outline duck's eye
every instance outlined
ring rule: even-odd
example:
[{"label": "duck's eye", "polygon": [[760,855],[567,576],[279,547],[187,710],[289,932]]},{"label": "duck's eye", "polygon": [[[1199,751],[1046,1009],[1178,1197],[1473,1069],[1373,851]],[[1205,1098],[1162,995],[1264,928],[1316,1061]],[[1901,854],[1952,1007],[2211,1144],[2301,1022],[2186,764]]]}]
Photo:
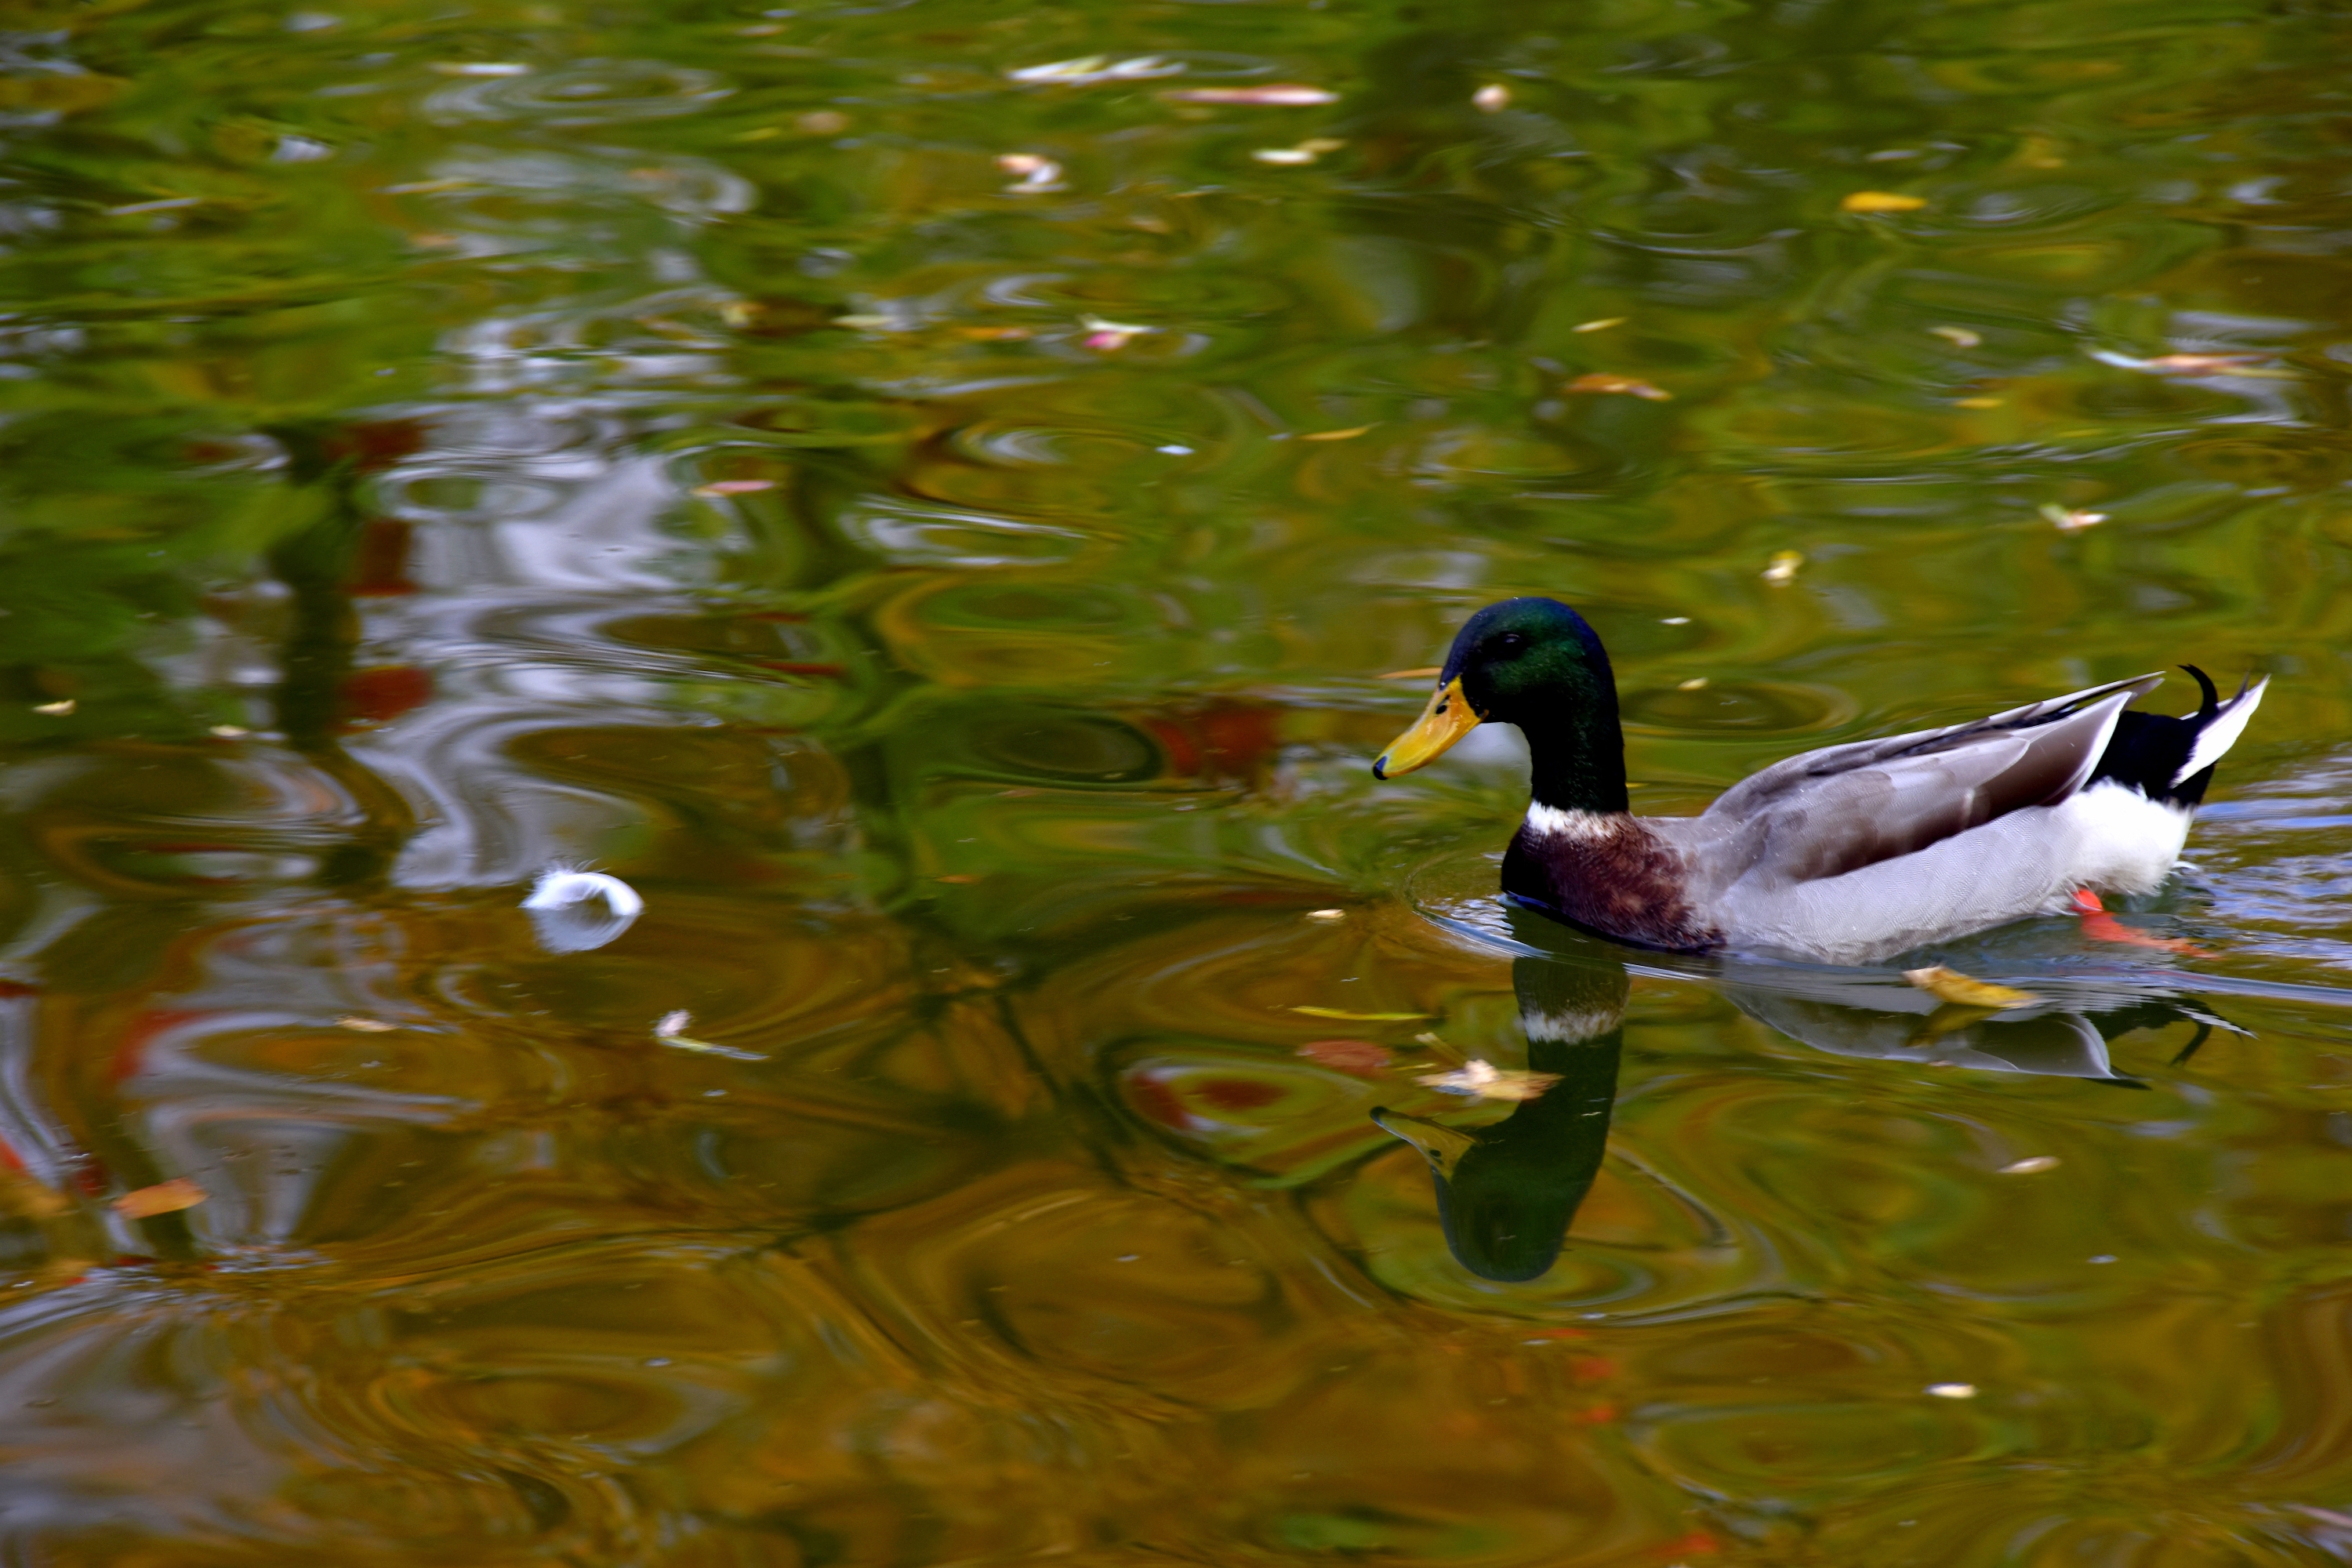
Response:
[{"label": "duck's eye", "polygon": [[1499,650],[1509,652],[1516,651],[1525,644],[1527,640],[1523,635],[1514,632],[1500,635],[1496,640],[1496,646]]}]

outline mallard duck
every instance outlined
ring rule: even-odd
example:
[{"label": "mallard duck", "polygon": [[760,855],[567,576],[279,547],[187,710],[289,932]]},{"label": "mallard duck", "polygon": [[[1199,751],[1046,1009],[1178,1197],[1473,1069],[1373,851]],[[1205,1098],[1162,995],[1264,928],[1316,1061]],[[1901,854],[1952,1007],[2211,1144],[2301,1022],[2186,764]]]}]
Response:
[{"label": "mallard duck", "polygon": [[2029,917],[2096,907],[2096,895],[2152,892],[2172,869],[2218,759],[2236,742],[2263,697],[2266,679],[2221,702],[2210,679],[2189,666],[2204,696],[2197,712],[2175,719],[2126,708],[2162,681],[2158,674],[2103,685],[1955,726],[1811,751],[1773,764],[1733,786],[1696,817],[1635,816],[1630,813],[1616,692],[1608,656],[1593,629],[1570,606],[1547,597],[1520,597],[1481,609],[1459,631],[1423,716],[1374,763],[1374,776],[1388,779],[1428,764],[1481,722],[1517,725],[1532,755],[1531,801],[1502,867],[1505,895],[1588,931],[1634,946],[1668,951],[1755,951],[1851,965]]}]

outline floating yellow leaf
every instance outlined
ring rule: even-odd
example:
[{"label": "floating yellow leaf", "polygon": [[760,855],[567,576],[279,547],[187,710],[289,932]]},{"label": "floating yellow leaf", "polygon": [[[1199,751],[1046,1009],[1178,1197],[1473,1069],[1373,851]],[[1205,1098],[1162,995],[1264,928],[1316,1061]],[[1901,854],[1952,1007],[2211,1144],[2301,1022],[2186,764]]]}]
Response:
[{"label": "floating yellow leaf", "polygon": [[2002,407],[2006,400],[1996,396],[1970,396],[1954,400],[1954,406],[1974,410],[1983,410]]},{"label": "floating yellow leaf", "polygon": [[1960,348],[1972,348],[1981,345],[1982,340],[1981,335],[1973,330],[1958,326],[1940,325],[1927,329],[1931,333],[1946,339]]},{"label": "floating yellow leaf", "polygon": [[163,1183],[134,1190],[113,1199],[113,1206],[125,1216],[133,1219],[142,1219],[190,1208],[205,1201],[206,1195],[201,1188],[186,1178],[173,1178]]},{"label": "floating yellow leaf", "polygon": [[369,1033],[394,1032],[396,1026],[379,1020],[353,1016],[340,1017],[335,1022],[337,1027],[355,1032]]},{"label": "floating yellow leaf", "polygon": [[1405,1012],[1370,1012],[1353,1011],[1310,1005],[1294,1005],[1287,1010],[1308,1016],[1344,1021],[1419,1021],[1431,1016],[1427,1014]]},{"label": "floating yellow leaf", "polygon": [[1709,679],[1706,677],[1696,677],[1677,683],[1675,689],[1687,692],[1704,689],[1709,685]]},{"label": "floating yellow leaf", "polygon": [[1322,442],[1347,440],[1367,433],[1375,426],[1370,424],[1361,426],[1302,434],[1298,438],[1303,441]]},{"label": "floating yellow leaf", "polygon": [[34,705],[32,711],[47,716],[68,716],[74,713],[77,705],[74,700],[68,699],[48,703]]},{"label": "floating yellow leaf", "polygon": [[775,488],[776,480],[765,479],[744,479],[719,480],[695,487],[691,493],[698,497],[709,499],[760,492]]},{"label": "floating yellow leaf", "polygon": [[2033,994],[1982,981],[1941,965],[1903,972],[1907,983],[1944,1001],[1969,1006],[2004,1009],[2032,1005],[2042,999]]},{"label": "floating yellow leaf", "polygon": [[1927,205],[1926,198],[1903,194],[1874,191],[1860,191],[1847,194],[1839,204],[1844,212],[1858,214],[1881,214],[1916,211]]},{"label": "floating yellow leaf", "polygon": [[1426,1087],[1470,1098],[1507,1101],[1525,1101],[1538,1098],[1559,1081],[1559,1075],[1497,1068],[1483,1059],[1475,1058],[1460,1068],[1449,1072],[1417,1076],[1416,1081]]},{"label": "floating yellow leaf", "polygon": [[1607,330],[1624,323],[1630,318],[1616,317],[1597,319],[1575,324],[1570,330],[1576,333],[1587,333]]},{"label": "floating yellow leaf", "polygon": [[2058,1158],[2051,1156],[2034,1156],[2019,1160],[2000,1169],[1998,1173],[2008,1174],[2020,1174],[2037,1173],[2056,1168],[2061,1163]]},{"label": "floating yellow leaf", "polygon": [[1637,378],[1605,373],[1591,373],[1579,376],[1562,389],[1569,394],[1624,395],[1652,401],[1671,400],[1672,394]]},{"label": "floating yellow leaf", "polygon": [[1792,580],[1806,559],[1800,551],[1784,550],[1774,553],[1761,576],[1764,581],[1774,585],[1784,585]]}]

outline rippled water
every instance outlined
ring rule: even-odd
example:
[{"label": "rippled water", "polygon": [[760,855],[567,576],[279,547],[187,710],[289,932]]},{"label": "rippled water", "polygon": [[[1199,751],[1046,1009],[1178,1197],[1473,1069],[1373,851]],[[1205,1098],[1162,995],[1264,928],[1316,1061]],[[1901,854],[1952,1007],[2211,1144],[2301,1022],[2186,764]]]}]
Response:
[{"label": "rippled water", "polygon": [[[1230,1563],[2284,1564],[2352,1558],[2352,515],[2349,12],[2340,4],[1328,5],[253,5],[34,3],[0,37],[0,1549],[21,1564]],[[1768,760],[2182,662],[2275,678],[2168,890],[2109,923],[2032,921],[1928,955],[2043,997],[2012,1015],[1956,1015],[1885,972],[1733,966],[1622,953],[1501,912],[1490,894],[1521,778],[1502,737],[1388,786],[1366,771],[1465,611],[1526,591],[1577,602],[1617,658],[1641,808],[1683,812]],[[1474,1058],[1561,1076],[1539,1100],[1470,1103],[1419,1081]],[[645,906],[520,907],[551,868],[621,878]]]}]

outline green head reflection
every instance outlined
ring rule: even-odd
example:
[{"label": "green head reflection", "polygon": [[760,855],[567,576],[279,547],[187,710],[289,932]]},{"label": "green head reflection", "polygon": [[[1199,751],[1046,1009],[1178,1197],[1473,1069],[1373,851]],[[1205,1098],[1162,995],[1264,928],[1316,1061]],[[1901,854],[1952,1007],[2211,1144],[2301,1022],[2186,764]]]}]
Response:
[{"label": "green head reflection", "polygon": [[1517,958],[1512,971],[1532,1070],[1559,1076],[1559,1082],[1496,1124],[1469,1131],[1382,1109],[1372,1113],[1379,1126],[1419,1149],[1431,1167],[1447,1243],[1455,1258],[1471,1272],[1499,1282],[1534,1279],[1549,1270],[1602,1162],[1616,1085],[1628,981],[1622,964],[1596,946],[1592,951]]}]

